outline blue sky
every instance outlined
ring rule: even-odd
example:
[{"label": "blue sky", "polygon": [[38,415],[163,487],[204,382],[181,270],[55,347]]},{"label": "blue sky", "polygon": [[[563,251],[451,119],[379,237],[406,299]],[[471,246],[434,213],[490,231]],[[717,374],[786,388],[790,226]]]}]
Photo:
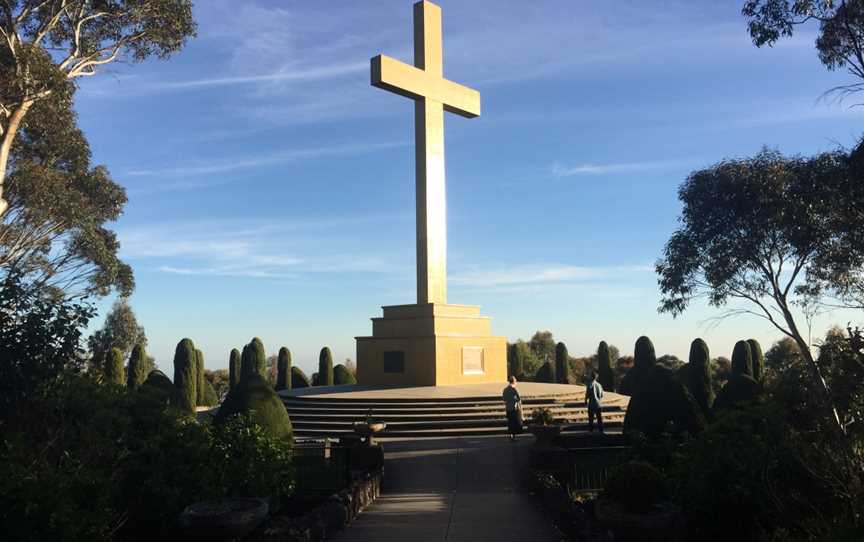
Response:
[{"label": "blue sky", "polygon": [[[742,316],[713,327],[718,311],[698,304],[678,319],[656,313],[659,296],[652,266],[674,228],[680,207],[675,191],[689,172],[728,157],[748,156],[767,144],[789,154],[809,154],[853,144],[861,132],[862,111],[818,100],[824,90],[850,80],[844,73],[828,73],[816,58],[812,28],[769,49],[751,45],[738,2],[459,2],[442,0],[446,77],[481,91],[483,115],[471,121],[449,114],[446,122],[450,303],[481,304],[497,335],[527,338],[537,329],[551,329],[574,355],[590,354],[603,339],[629,354],[638,335],[650,335],[658,351],[685,357],[693,337],[703,336],[715,355],[729,355],[736,339],[756,336],[766,347],[780,335],[761,319]],[[312,371],[321,345],[330,345],[338,362],[355,356],[354,336],[369,334],[380,305],[414,303],[413,106],[409,100],[369,86],[369,58],[381,52],[408,62],[412,59],[411,1],[329,2],[198,0],[199,37],[169,61],[116,66],[81,84],[76,106],[97,162],[106,164],[131,199],[117,224],[123,256],[135,269],[137,288],[131,300],[160,366],[169,371],[176,341],[188,336],[204,351],[208,368],[227,367],[228,351],[259,335],[270,352],[288,345],[298,366]],[[820,316],[814,329],[817,335],[830,325],[861,318],[855,313]]]}]

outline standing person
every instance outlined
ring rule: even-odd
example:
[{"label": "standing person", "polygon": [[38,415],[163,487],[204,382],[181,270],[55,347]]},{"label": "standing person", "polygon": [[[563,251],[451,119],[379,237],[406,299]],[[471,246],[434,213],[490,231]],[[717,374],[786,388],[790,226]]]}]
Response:
[{"label": "standing person", "polygon": [[508,426],[511,441],[515,441],[515,435],[522,433],[522,411],[521,398],[516,388],[517,380],[515,376],[509,376],[509,385],[505,387],[502,393],[502,397],[505,404]]},{"label": "standing person", "polygon": [[598,382],[596,373],[593,370],[590,374],[590,381],[586,387],[586,394],[585,399],[588,410],[589,432],[593,432],[594,419],[596,416],[598,428],[600,433],[604,433],[602,415],[602,407],[603,389],[602,385]]}]

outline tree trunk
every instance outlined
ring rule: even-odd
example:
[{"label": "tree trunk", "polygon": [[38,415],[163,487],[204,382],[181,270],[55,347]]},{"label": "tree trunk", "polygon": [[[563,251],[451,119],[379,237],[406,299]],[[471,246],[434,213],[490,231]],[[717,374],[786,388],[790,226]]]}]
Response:
[{"label": "tree trunk", "polygon": [[35,101],[31,99],[21,103],[11,116],[0,144],[0,218],[4,214],[8,207],[8,203],[3,198],[3,192],[11,147],[21,122],[31,106]]}]

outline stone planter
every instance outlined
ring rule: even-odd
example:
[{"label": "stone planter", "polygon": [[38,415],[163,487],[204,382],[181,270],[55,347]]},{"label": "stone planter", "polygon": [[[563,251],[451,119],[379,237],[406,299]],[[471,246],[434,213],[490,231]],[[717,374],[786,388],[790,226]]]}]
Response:
[{"label": "stone planter", "polygon": [[625,510],[616,502],[609,499],[600,498],[595,503],[595,515],[600,524],[614,533],[616,541],[662,542],[682,540],[682,522],[680,512],[670,503],[659,504],[644,512],[632,512]]},{"label": "stone planter", "polygon": [[255,529],[267,516],[269,509],[268,503],[265,499],[247,498],[236,498],[217,501],[195,503],[185,508],[179,518],[180,525],[185,532],[195,538],[206,538],[212,540],[230,540],[243,537]]},{"label": "stone planter", "polygon": [[533,434],[536,438],[536,444],[539,446],[550,446],[561,432],[561,426],[556,424],[550,425],[545,425],[529,424],[528,427],[529,432]]}]

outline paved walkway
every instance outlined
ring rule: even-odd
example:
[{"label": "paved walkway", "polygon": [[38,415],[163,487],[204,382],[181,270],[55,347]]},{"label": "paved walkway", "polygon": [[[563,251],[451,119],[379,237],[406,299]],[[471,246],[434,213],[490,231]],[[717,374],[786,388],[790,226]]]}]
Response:
[{"label": "paved walkway", "polygon": [[528,461],[528,450],[534,439],[529,435],[524,435],[514,444],[505,437],[458,438],[392,441],[385,443],[385,478],[382,496],[334,540],[338,542],[363,541],[398,541],[415,542],[438,541],[489,541],[512,540],[539,542],[565,540],[556,531],[536,500],[521,489],[520,480]]}]

